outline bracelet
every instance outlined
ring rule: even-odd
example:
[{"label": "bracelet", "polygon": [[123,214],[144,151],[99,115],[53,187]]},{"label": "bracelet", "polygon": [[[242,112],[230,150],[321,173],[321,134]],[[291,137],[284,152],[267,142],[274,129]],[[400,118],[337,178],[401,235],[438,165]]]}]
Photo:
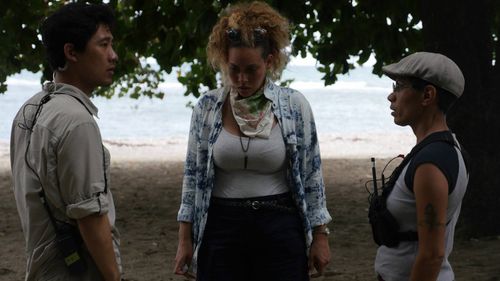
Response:
[{"label": "bracelet", "polygon": [[320,228],[316,230],[313,230],[313,234],[322,234],[327,236],[330,235],[331,232],[327,226],[323,227],[325,228]]}]

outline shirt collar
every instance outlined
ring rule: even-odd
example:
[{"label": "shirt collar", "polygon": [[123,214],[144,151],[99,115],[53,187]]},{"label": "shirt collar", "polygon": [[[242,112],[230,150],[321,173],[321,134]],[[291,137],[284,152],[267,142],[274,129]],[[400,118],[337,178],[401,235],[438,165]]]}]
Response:
[{"label": "shirt collar", "polygon": [[266,81],[264,87],[264,93],[265,97],[274,102],[275,102],[276,96],[276,91],[277,87],[270,78],[266,78]]},{"label": "shirt collar", "polygon": [[98,108],[94,105],[90,99],[86,94],[76,87],[69,84],[61,83],[54,83],[50,82],[43,85],[44,91],[51,92],[55,94],[64,94],[69,95],[75,98],[82,103],[83,106],[94,116],[98,117]]}]

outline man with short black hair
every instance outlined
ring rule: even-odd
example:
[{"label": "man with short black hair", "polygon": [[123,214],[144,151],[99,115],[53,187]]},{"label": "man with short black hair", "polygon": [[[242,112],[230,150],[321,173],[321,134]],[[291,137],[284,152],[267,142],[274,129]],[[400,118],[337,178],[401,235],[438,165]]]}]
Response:
[{"label": "man with short black hair", "polygon": [[463,155],[464,152],[455,136],[448,127],[446,121],[446,113],[455,100],[463,94],[465,80],[459,68],[452,60],[441,54],[425,52],[418,52],[404,58],[400,61],[383,67],[383,72],[395,81],[392,92],[388,97],[395,124],[402,126],[410,126],[415,134],[417,143],[388,184],[392,189],[386,200],[387,208],[398,223],[399,228],[394,245],[382,244],[378,249],[375,261],[375,267],[379,280],[390,281],[400,280],[423,281],[433,280],[446,281],[456,280],[448,258],[453,246],[453,236],[468,182],[468,174]]},{"label": "man with short black hair", "polygon": [[46,83],[41,91],[29,99],[21,108],[13,121],[11,139],[11,162],[14,194],[25,238],[27,259],[26,280],[77,280],[81,281],[110,280],[120,280],[121,271],[119,248],[119,235],[115,225],[115,211],[113,199],[109,186],[109,153],[103,145],[99,128],[94,118],[97,114],[97,107],[89,100],[96,87],[110,85],[118,57],[112,47],[113,38],[111,30],[114,20],[113,12],[108,6],[78,3],[71,3],[64,6],[44,20],[40,29],[49,64],[53,70],[53,81]]}]

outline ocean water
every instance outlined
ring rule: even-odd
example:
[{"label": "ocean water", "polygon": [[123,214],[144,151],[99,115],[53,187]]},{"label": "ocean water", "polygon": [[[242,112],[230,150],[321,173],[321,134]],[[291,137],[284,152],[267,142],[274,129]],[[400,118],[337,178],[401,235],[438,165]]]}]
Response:
[{"label": "ocean water", "polygon": [[[314,113],[319,136],[337,136],[348,135],[352,136],[385,135],[411,133],[408,128],[402,128],[395,125],[391,116],[387,96],[391,89],[391,80],[385,76],[381,78],[372,74],[370,67],[360,67],[353,70],[348,75],[340,76],[338,81],[333,85],[325,87],[320,74],[313,65],[290,64],[283,74],[283,79],[295,79],[291,86],[300,91],[305,95],[311,106]],[[136,100],[125,97],[108,99],[96,96],[93,101],[99,109],[99,119],[97,119],[104,140],[126,140],[133,141],[167,139],[185,141],[188,133],[191,114],[191,108],[186,105],[190,102],[196,102],[196,98],[183,95],[183,88],[176,80],[174,76],[170,76],[165,83],[161,84],[161,89],[166,93],[163,100],[144,97]],[[15,114],[26,99],[40,90],[40,75],[27,72],[22,72],[7,79],[8,91],[0,96],[0,141],[8,142],[10,137],[11,122]]]}]

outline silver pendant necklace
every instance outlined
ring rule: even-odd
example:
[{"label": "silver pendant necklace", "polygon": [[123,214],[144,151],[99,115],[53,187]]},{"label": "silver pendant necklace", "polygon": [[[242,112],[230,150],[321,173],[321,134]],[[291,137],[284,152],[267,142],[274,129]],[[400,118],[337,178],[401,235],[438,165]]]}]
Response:
[{"label": "silver pendant necklace", "polygon": [[244,147],[242,139],[241,134],[240,134],[239,138],[242,151],[244,152],[244,165],[243,163],[244,169],[247,169],[248,159],[247,151],[249,150],[250,142],[251,138],[249,136],[247,142],[246,147]]}]

